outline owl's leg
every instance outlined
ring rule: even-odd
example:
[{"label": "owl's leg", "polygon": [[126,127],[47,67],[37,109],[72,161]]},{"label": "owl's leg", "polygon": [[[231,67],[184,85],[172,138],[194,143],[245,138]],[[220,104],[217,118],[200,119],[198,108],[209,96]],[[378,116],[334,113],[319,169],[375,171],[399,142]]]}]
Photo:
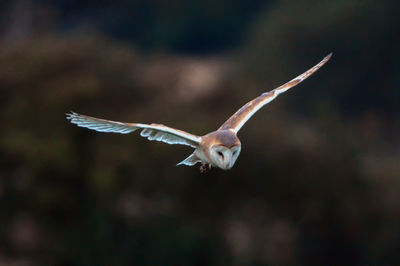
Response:
[{"label": "owl's leg", "polygon": [[211,169],[211,168],[210,164],[205,163],[207,164],[202,164],[200,167],[200,173],[203,174],[204,174],[210,171]]}]

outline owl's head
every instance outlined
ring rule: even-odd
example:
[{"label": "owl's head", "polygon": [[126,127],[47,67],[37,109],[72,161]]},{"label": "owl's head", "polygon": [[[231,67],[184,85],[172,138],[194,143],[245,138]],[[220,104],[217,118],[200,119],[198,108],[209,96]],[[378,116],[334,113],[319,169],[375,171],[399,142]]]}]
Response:
[{"label": "owl's head", "polygon": [[231,169],[240,154],[241,146],[240,140],[237,137],[235,132],[231,130],[217,130],[219,131],[212,132],[208,134],[202,138],[202,146],[205,147],[208,159],[209,159],[212,166],[218,167],[225,170]]},{"label": "owl's head", "polygon": [[241,149],[241,145],[240,144],[235,146],[229,147],[222,145],[215,145],[210,148],[210,156],[211,162],[213,165],[225,170],[228,170],[232,168],[236,161],[240,153]]}]

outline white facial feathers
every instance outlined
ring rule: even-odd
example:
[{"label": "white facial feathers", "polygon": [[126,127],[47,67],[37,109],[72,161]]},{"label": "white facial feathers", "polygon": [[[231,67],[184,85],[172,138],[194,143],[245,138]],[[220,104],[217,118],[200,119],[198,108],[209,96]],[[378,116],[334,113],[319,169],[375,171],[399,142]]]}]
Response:
[{"label": "white facial feathers", "polygon": [[201,173],[206,172],[210,169],[210,165],[226,170],[230,169],[235,163],[241,151],[241,144],[236,134],[247,121],[261,108],[273,100],[280,94],[295,86],[313,74],[329,60],[332,54],[329,54],[319,63],[302,74],[273,90],[263,93],[243,106],[235,113],[216,131],[211,132],[201,137],[189,133],[184,131],[158,124],[126,123],[101,119],[79,114],[72,112],[67,114],[67,118],[73,124],[100,132],[109,132],[125,134],[141,129],[140,135],[151,141],[153,140],[163,142],[169,144],[176,144],[187,145],[195,148],[195,152],[177,165],[184,165],[191,166],[199,162],[203,163],[200,169]]},{"label": "white facial feathers", "polygon": [[230,148],[218,145],[217,145],[210,148],[210,154],[211,164],[225,170],[231,169],[235,163],[240,153],[241,147],[240,145],[236,146]]}]

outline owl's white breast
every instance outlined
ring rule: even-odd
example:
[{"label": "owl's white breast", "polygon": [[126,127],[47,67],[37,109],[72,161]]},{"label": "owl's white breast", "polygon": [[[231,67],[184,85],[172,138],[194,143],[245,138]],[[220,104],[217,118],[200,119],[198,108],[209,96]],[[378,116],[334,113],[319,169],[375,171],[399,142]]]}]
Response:
[{"label": "owl's white breast", "polygon": [[203,164],[209,164],[213,165],[211,161],[207,152],[206,152],[202,146],[199,146],[199,147],[195,149],[194,154],[201,160]]}]

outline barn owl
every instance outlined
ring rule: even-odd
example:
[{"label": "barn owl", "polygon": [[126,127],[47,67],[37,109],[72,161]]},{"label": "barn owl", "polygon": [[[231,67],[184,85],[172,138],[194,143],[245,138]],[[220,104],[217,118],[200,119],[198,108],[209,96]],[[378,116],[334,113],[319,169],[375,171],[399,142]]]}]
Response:
[{"label": "barn owl", "polygon": [[73,112],[67,113],[67,118],[70,122],[79,126],[101,132],[109,132],[125,134],[133,132],[139,129],[141,131],[140,135],[151,141],[155,140],[171,144],[178,144],[191,146],[195,151],[184,160],[176,165],[183,165],[192,166],[197,163],[201,163],[200,170],[201,174],[207,172],[213,167],[218,167],[224,170],[231,169],[235,163],[241,151],[241,143],[237,135],[238,132],[242,127],[259,109],[273,100],[280,94],[295,86],[310,76],[326,63],[331,58],[332,52],[315,66],[288,82],[268,92],[263,93],[259,96],[243,106],[215,131],[202,136],[198,136],[181,130],[176,129],[160,124],[125,123],[101,119],[79,114]]}]

